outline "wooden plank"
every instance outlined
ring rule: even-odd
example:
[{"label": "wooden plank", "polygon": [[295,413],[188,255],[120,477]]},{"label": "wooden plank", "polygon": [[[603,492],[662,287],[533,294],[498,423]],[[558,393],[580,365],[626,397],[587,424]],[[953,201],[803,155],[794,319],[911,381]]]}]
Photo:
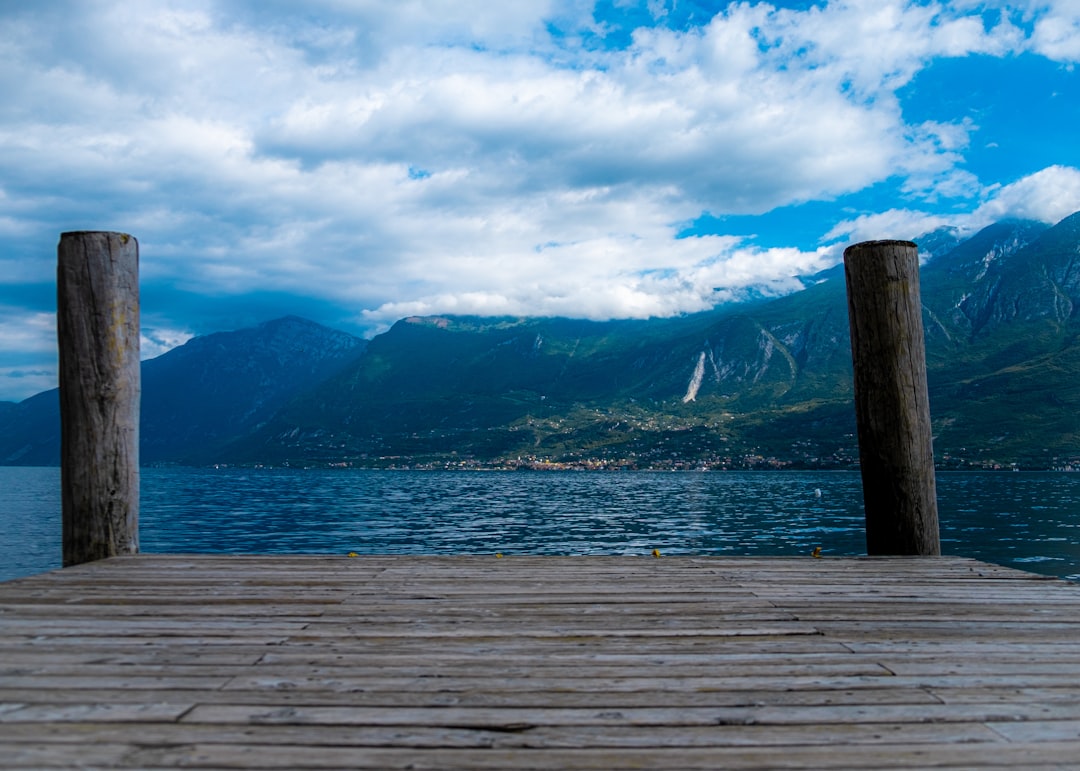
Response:
[{"label": "wooden plank", "polygon": [[1051,720],[1035,720],[996,725],[993,730],[1011,742],[1018,743],[1035,743],[1069,741],[1080,741],[1080,720],[1074,719],[1060,719],[1056,717]]},{"label": "wooden plank", "polygon": [[[831,724],[912,722],[917,723],[983,723],[1054,719],[1080,720],[1080,703],[1035,704],[992,703],[988,704],[958,704],[876,705],[872,711],[862,705],[826,705],[767,707],[708,707],[581,709],[441,706],[437,709],[403,707],[391,711],[377,707],[288,707],[266,710],[244,705],[198,705],[184,715],[183,722],[218,724],[347,725],[365,726],[418,725],[447,725],[512,731],[524,726],[690,726]],[[16,712],[0,716],[0,720],[17,718]]]},{"label": "wooden plank", "polygon": [[[846,676],[882,677],[897,674],[876,661],[818,661],[745,664],[712,667],[648,666],[553,666],[520,664],[513,667],[487,666],[481,661],[463,664],[442,664],[437,656],[427,666],[401,665],[391,668],[396,677],[402,680],[437,677],[442,680],[452,679],[482,682],[489,680],[519,681],[529,679],[539,682],[564,682],[568,680],[616,680],[654,682],[692,680],[705,686],[719,677],[787,678],[812,675],[833,677]],[[107,678],[114,675],[119,664],[127,676],[142,676],[181,672],[186,676],[212,676],[222,673],[224,666],[237,666],[235,661],[202,662],[197,659],[184,663],[130,662],[59,663],[42,659],[14,666],[14,662],[5,662],[0,673],[17,673],[23,675],[46,674],[52,677]],[[261,677],[286,679],[316,676],[341,677],[375,683],[386,679],[391,665],[381,664],[342,667],[339,663],[324,665],[317,662],[306,664],[281,666],[260,662],[257,668]],[[1030,673],[1022,665],[1006,670],[1011,674]],[[973,674],[987,674],[986,667],[972,667]],[[949,670],[940,674],[957,674]]]},{"label": "wooden plank", "polygon": [[[747,690],[603,690],[591,688],[573,691],[528,689],[498,690],[475,688],[457,692],[440,689],[352,689],[343,691],[282,689],[264,690],[236,690],[200,689],[196,696],[189,690],[145,688],[136,696],[144,703],[190,704],[195,699],[201,704],[249,705],[262,707],[285,706],[336,706],[411,707],[432,706],[608,708],[621,707],[701,707],[807,705],[942,704],[944,699],[922,687],[837,688],[788,690],[777,683],[776,687]],[[53,689],[24,687],[20,688],[0,688],[0,702],[14,708],[36,703],[53,704],[85,703],[88,697],[85,690],[58,687]],[[135,696],[131,690],[106,686],[92,689],[95,703],[130,703]],[[1039,695],[1029,701],[1069,700],[1075,693],[1069,689],[1056,696],[1054,689],[1028,690]],[[985,690],[992,695],[980,700],[973,696],[970,700],[984,702],[1012,700],[1003,696],[995,700],[992,689]],[[982,693],[983,689],[955,689],[946,693]],[[999,694],[1008,694],[1019,689],[999,689]]]},{"label": "wooden plank", "polygon": [[[513,730],[459,726],[382,726],[189,724],[175,724],[149,724],[140,727],[140,743],[173,745],[247,743],[265,747],[277,745],[326,745],[338,747],[477,748],[553,748],[742,747],[799,745],[858,744],[973,742],[1004,744],[1005,738],[982,724],[859,724],[733,725],[698,727],[668,726],[583,726],[567,725],[517,727]],[[119,743],[130,740],[129,730],[115,722],[79,723],[0,724],[0,742],[16,740],[64,743],[85,742]]]},{"label": "wooden plank", "polygon": [[[133,768],[148,771],[167,768],[237,769],[242,768],[289,769],[529,769],[533,771],[661,769],[801,769],[1022,768],[1028,771],[1070,768],[1080,754],[1080,742],[1050,742],[1033,745],[984,743],[799,745],[778,747],[688,748],[503,748],[459,749],[451,747],[430,748],[358,748],[337,746],[225,744],[133,745],[92,742],[78,748],[83,767]],[[73,749],[67,744],[14,742],[4,745],[9,768],[71,768]]]},{"label": "wooden plank", "polygon": [[108,677],[86,677],[66,675],[36,674],[18,675],[0,675],[0,688],[31,688],[81,690],[93,691],[102,688],[141,690],[199,690],[224,688],[233,678],[229,674],[223,673],[213,676],[188,676],[172,673],[165,675],[126,675],[121,668]]},{"label": "wooden plank", "polygon": [[0,714],[0,723],[9,724],[37,723],[104,722],[146,723],[174,722],[193,709],[194,704],[130,703],[104,704],[96,703],[52,704],[27,704]]}]

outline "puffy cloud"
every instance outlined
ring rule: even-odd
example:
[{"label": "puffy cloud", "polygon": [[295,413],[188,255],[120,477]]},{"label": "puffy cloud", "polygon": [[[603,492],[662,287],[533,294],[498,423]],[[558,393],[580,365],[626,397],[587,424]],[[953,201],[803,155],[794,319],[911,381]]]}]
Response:
[{"label": "puffy cloud", "polygon": [[56,385],[56,344],[55,317],[52,313],[28,312],[18,307],[0,306],[0,401],[19,401]]},{"label": "puffy cloud", "polygon": [[1076,0],[1059,0],[1045,4],[1046,10],[1035,23],[1032,38],[1032,46],[1035,51],[1051,59],[1068,63],[1080,62],[1080,3]]},{"label": "puffy cloud", "polygon": [[147,328],[144,324],[140,336],[140,358],[144,360],[156,357],[172,349],[185,343],[194,336],[190,331],[161,328]]},{"label": "puffy cloud", "polygon": [[825,235],[825,240],[851,242],[881,239],[910,239],[945,226],[957,227],[961,232],[970,233],[1003,219],[1012,218],[1031,219],[1053,224],[1080,210],[1080,169],[1053,165],[1010,184],[992,186],[985,191],[985,201],[971,212],[939,214],[910,209],[894,209],[878,213],[863,215],[838,223]]},{"label": "puffy cloud", "polygon": [[991,187],[989,199],[976,210],[973,219],[981,226],[1007,217],[1028,218],[1054,224],[1080,209],[1080,169],[1061,166],[1052,166],[1008,185]]},{"label": "puffy cloud", "polygon": [[[645,238],[631,245],[603,239],[583,243],[547,246],[538,253],[538,260],[531,262],[526,255],[507,261],[498,275],[484,275],[483,262],[466,268],[479,268],[470,284],[481,290],[454,294],[449,284],[440,291],[405,302],[391,302],[364,314],[366,320],[386,325],[403,316],[442,313],[573,316],[597,319],[665,316],[708,309],[720,302],[741,299],[750,290],[782,294],[801,286],[792,276],[820,271],[835,260],[829,248],[806,252],[795,249],[761,249],[746,245],[737,239],[706,236],[654,242]],[[666,250],[664,269],[651,268],[653,251],[660,246]]]},{"label": "puffy cloud", "polygon": [[930,214],[924,212],[902,209],[893,209],[883,212],[859,216],[837,224],[824,237],[829,240],[841,239],[845,244],[874,240],[896,239],[908,240],[945,226],[958,226],[961,218]]},{"label": "puffy cloud", "polygon": [[56,387],[57,374],[55,369],[30,369],[23,367],[10,367],[0,366],[0,401],[9,401],[18,402],[36,394]]},{"label": "puffy cloud", "polygon": [[22,309],[14,307],[0,307],[0,349],[6,352],[17,351],[28,351],[49,352],[55,349],[55,318],[53,314],[39,312],[27,315]]}]

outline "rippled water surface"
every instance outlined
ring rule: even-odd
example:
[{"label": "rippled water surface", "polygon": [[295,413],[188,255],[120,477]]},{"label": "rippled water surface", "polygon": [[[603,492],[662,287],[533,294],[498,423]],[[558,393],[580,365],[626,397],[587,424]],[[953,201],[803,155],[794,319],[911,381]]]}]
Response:
[{"label": "rippled water surface", "polygon": [[[825,555],[853,555],[865,552],[860,478],[856,472],[583,473],[579,472],[429,472],[334,470],[143,469],[139,534],[144,552],[481,554],[646,554],[656,547],[666,554],[736,555],[805,554],[820,545]],[[1054,575],[1080,578],[1080,474],[1024,473],[940,473],[937,480],[944,551]],[[50,569],[60,565],[59,469],[0,468],[0,526],[8,536],[0,548],[0,580]]]}]

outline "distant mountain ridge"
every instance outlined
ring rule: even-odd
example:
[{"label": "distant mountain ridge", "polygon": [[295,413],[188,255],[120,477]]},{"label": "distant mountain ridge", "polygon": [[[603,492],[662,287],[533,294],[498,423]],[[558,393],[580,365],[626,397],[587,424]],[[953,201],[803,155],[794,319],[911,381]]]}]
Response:
[{"label": "distant mountain ridge", "polygon": [[[140,452],[142,463],[179,462],[215,452],[221,445],[257,428],[294,396],[317,385],[360,356],[368,343],[362,339],[291,315],[252,328],[197,337],[159,357],[142,362],[141,444]],[[59,394],[54,388],[20,403],[12,410],[0,411],[0,464],[49,465],[59,463]]]},{"label": "distant mountain ridge", "polygon": [[[856,463],[847,308],[842,269],[808,278],[806,290],[676,318],[596,322],[559,318],[411,317],[368,342],[292,317],[255,328],[199,338],[144,365],[143,462],[545,467],[554,464],[591,467],[701,468],[853,467]],[[921,278],[936,456],[940,466],[1052,468],[1080,461],[1080,212],[1055,225],[1017,220],[996,223],[965,240],[948,228],[916,239],[925,258]],[[41,406],[57,400],[53,391],[0,411],[0,463],[54,462],[55,416]]]}]

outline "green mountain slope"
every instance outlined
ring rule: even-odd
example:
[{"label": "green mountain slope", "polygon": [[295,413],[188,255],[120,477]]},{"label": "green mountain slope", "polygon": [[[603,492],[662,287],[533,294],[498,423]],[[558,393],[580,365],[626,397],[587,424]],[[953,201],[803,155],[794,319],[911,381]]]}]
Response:
[{"label": "green mountain slope", "polygon": [[[561,319],[442,317],[405,319],[371,343],[365,355],[343,373],[290,403],[256,434],[235,442],[225,454],[233,460],[384,464],[482,461],[583,463],[588,460],[618,465],[742,467],[781,465],[848,466],[856,459],[846,298],[842,272],[836,268],[801,293],[674,319],[599,323]],[[1001,222],[930,261],[922,273],[933,416],[940,459],[951,465],[1007,463],[1047,466],[1074,452],[1077,393],[1074,307],[1080,299],[1077,263],[1080,217],[1074,216],[1051,228],[1032,222]],[[935,234],[931,239],[940,251],[952,234]]]}]

